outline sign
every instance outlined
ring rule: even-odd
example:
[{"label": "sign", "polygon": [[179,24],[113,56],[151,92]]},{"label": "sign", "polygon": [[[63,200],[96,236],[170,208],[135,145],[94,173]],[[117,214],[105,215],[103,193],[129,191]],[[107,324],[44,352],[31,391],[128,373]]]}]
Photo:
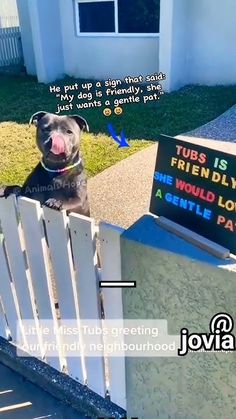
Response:
[{"label": "sign", "polygon": [[218,151],[163,135],[159,137],[159,143],[154,176],[150,209],[151,212],[159,216],[163,216],[229,249],[231,253],[236,254],[236,156]]}]

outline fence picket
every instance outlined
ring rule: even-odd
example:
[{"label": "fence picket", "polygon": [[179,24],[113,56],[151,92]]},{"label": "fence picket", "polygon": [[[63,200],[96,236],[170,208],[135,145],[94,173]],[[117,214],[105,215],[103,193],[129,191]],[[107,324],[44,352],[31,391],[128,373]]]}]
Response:
[{"label": "fence picket", "polygon": [[[58,323],[55,306],[52,283],[51,283],[48,253],[42,218],[43,214],[42,209],[39,202],[26,198],[20,198],[18,202],[19,206],[21,222],[24,234],[26,249],[36,300],[40,326],[44,328],[44,320],[51,320],[53,328],[51,331],[53,334],[54,327],[58,327]],[[48,357],[47,361],[50,365],[59,370],[63,369],[65,361],[64,361],[62,352],[59,351],[59,357]],[[45,345],[47,344],[49,337],[48,335],[43,335],[42,338]],[[58,347],[61,348],[61,342],[59,334],[56,335]],[[49,323],[45,322],[45,328],[49,327]],[[46,359],[47,357],[47,353],[45,353]]]},{"label": "fence picket", "polygon": [[[56,285],[58,296],[59,307],[61,319],[60,323],[63,327],[63,321],[74,320],[79,321],[79,311],[76,296],[76,289],[73,265],[68,227],[68,221],[65,211],[60,212],[44,207],[43,211],[44,215],[48,241],[49,245],[53,269],[55,276],[54,280]],[[85,376],[84,363],[81,351],[77,351],[76,356],[66,356],[69,375],[83,383],[85,382]],[[71,344],[71,340],[69,336],[63,334],[63,340],[64,344]]]},{"label": "fence picket", "polygon": [[5,337],[3,338],[7,338],[7,325],[6,321],[3,307],[2,302],[0,297],[0,336]]},{"label": "fence picket", "polygon": [[[121,281],[120,236],[124,230],[121,228],[105,223],[99,223],[99,233],[102,269],[101,270],[101,281]],[[120,357],[108,357],[109,380],[110,384],[110,393],[112,401],[125,409],[126,409],[125,373],[125,358],[123,353]],[[123,320],[122,290],[119,288],[103,288],[105,319],[109,320],[116,319]]]},{"label": "fence picket", "polygon": [[10,28],[9,32],[9,36],[10,35],[8,39],[9,51],[9,56],[11,56],[14,63],[15,59],[14,44],[14,33],[13,28]]},{"label": "fence picket", "polygon": [[[32,292],[30,275],[25,257],[23,244],[20,233],[20,229],[21,227],[19,221],[16,207],[15,196],[11,195],[8,199],[0,199],[0,214],[1,226],[4,237],[12,278],[16,291],[22,318],[26,320],[31,320],[33,326],[37,328],[37,321],[36,310],[33,292]],[[40,340],[37,341],[40,345]]]},{"label": "fence picket", "polygon": [[[18,338],[18,343],[23,344],[24,342],[24,336],[17,335],[17,323],[21,320],[18,314],[13,296],[10,273],[7,264],[7,257],[3,237],[0,241],[0,273],[1,277],[0,284],[0,294],[6,315],[8,324],[9,325],[11,337],[16,344]],[[20,333],[20,328],[18,330]]]},{"label": "fence picket", "polygon": [[14,62],[14,56],[11,50],[11,46],[12,34],[11,27],[9,30],[9,35],[6,39],[6,44],[5,42],[7,54],[7,57],[8,61],[10,56],[12,59],[13,64]]},{"label": "fence picket", "polygon": [[[69,222],[74,260],[76,275],[76,279],[78,294],[80,318],[84,320],[88,319],[93,320],[93,327],[101,328],[101,311],[99,299],[99,292],[96,267],[97,261],[95,242],[95,227],[94,220],[77,214],[71,214],[69,217]],[[105,396],[105,381],[104,358],[103,351],[99,357],[85,357],[85,365],[87,373],[87,386],[100,395]],[[93,344],[97,346],[104,343],[101,335],[93,335]],[[83,342],[88,348],[88,341],[86,338],[86,333],[83,336]]]}]

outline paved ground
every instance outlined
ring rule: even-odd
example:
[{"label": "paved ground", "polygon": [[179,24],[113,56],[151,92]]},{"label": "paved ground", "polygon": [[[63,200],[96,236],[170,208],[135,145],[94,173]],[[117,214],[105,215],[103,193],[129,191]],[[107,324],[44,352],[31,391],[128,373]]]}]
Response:
[{"label": "paved ground", "polygon": [[[89,180],[89,191],[91,206],[91,214],[97,221],[101,220],[127,228],[131,225],[144,214],[148,212],[151,193],[153,175],[157,150],[157,144],[154,144],[109,168]],[[235,105],[219,117],[205,125],[193,131],[177,137],[184,140],[208,146],[215,149],[231,153],[236,154],[236,105]]]},{"label": "paved ground", "polygon": [[[151,193],[153,172],[156,158],[157,144],[153,145],[123,160],[89,180],[89,195],[92,215],[97,221],[102,220],[125,227],[130,225],[144,213],[148,211],[148,199]],[[119,151],[122,153],[122,149]]]},{"label": "paved ground", "polygon": [[7,419],[41,419],[45,418],[58,419],[85,419],[84,415],[80,415],[75,411],[64,405],[44,391],[27,381],[19,375],[8,368],[0,364],[0,418]]}]

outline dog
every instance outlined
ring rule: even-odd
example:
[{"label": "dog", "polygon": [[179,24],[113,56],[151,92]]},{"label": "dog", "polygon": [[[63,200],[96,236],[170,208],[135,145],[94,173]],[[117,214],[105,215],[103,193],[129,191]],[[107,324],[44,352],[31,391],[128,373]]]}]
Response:
[{"label": "dog", "polygon": [[60,116],[43,111],[39,111],[31,116],[29,124],[33,124],[37,127],[36,136],[36,142],[39,149],[42,154],[42,159],[28,177],[22,186],[15,185],[0,187],[0,198],[3,197],[7,198],[10,194],[27,197],[38,201],[44,206],[57,210],[66,210],[67,213],[74,212],[90,217],[90,212],[87,191],[87,179],[84,170],[84,166],[80,151],[80,140],[82,131],[89,131],[87,121],[79,115],[64,116]]}]

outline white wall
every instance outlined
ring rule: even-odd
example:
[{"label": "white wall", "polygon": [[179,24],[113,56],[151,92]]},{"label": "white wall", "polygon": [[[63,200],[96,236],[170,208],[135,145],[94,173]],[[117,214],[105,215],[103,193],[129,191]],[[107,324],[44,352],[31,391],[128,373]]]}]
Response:
[{"label": "white wall", "polygon": [[17,0],[18,11],[20,24],[22,44],[23,51],[24,57],[24,61],[27,72],[30,75],[36,75],[36,65],[35,60],[34,49],[31,24],[29,10],[29,0]]},{"label": "white wall", "polygon": [[190,14],[189,12],[190,25],[191,47],[189,51],[190,55],[190,65],[189,74],[191,83],[197,83],[213,85],[216,84],[236,84],[236,0],[190,0]]},{"label": "white wall", "polygon": [[[160,71],[167,73],[167,80],[164,87],[167,91],[174,90],[186,84],[231,84],[236,82],[236,49],[235,45],[236,35],[236,0],[201,0],[161,0],[161,20],[160,39],[156,37],[92,37],[76,36],[74,0],[17,0],[18,4],[22,30],[22,39],[26,66],[29,74],[37,73],[39,81],[48,82],[62,77],[64,73],[75,77],[104,79],[109,78],[122,78],[128,75],[143,75]],[[28,10],[28,1],[31,6]]]},{"label": "white wall", "polygon": [[174,85],[178,88],[189,83],[189,74],[188,70],[189,66],[189,51],[191,50],[191,46],[189,38],[190,24],[188,18],[189,10],[189,6],[192,0],[175,0],[173,6],[173,19],[172,42],[171,72],[171,77],[174,81]]},{"label": "white wall", "polygon": [[179,88],[188,82],[189,77],[188,72],[188,54],[189,46],[188,29],[189,25],[187,13],[189,0],[161,0],[160,19],[160,40],[159,57],[160,71],[166,74],[166,81],[162,83],[164,90],[168,92]]},{"label": "white wall", "polygon": [[64,62],[62,45],[60,16],[59,9],[58,0],[34,0],[30,2],[30,11],[35,58],[38,80],[45,83],[56,80],[55,79],[63,77],[64,73]]},{"label": "white wall", "polygon": [[23,48],[27,72],[31,74],[37,74],[38,80],[47,83],[63,77],[65,74],[76,77],[97,79],[118,78],[151,74],[159,71],[159,36],[149,37],[111,36],[107,37],[91,36],[77,36],[75,20],[75,0],[17,0],[21,23]]},{"label": "white wall", "polygon": [[159,38],[143,37],[133,38],[135,37],[117,37],[113,36],[105,37],[94,37],[84,36],[80,37],[76,35],[75,21],[74,0],[60,0],[61,21],[65,69],[65,73],[69,75],[84,78],[95,78],[99,79],[114,78],[122,78],[128,75],[145,75],[151,73],[158,72],[159,66]]},{"label": "white wall", "polygon": [[39,82],[49,82],[64,76],[64,62],[62,45],[59,6],[58,0],[34,0],[17,0],[20,22],[23,48],[25,64],[27,69],[27,73],[33,75],[37,75]]},{"label": "white wall", "polygon": [[161,0],[161,20],[159,57],[160,71],[166,73],[167,79],[163,86],[166,91],[170,91],[175,90],[185,85],[190,84],[217,85],[215,84],[236,84],[236,0],[203,0]]}]

